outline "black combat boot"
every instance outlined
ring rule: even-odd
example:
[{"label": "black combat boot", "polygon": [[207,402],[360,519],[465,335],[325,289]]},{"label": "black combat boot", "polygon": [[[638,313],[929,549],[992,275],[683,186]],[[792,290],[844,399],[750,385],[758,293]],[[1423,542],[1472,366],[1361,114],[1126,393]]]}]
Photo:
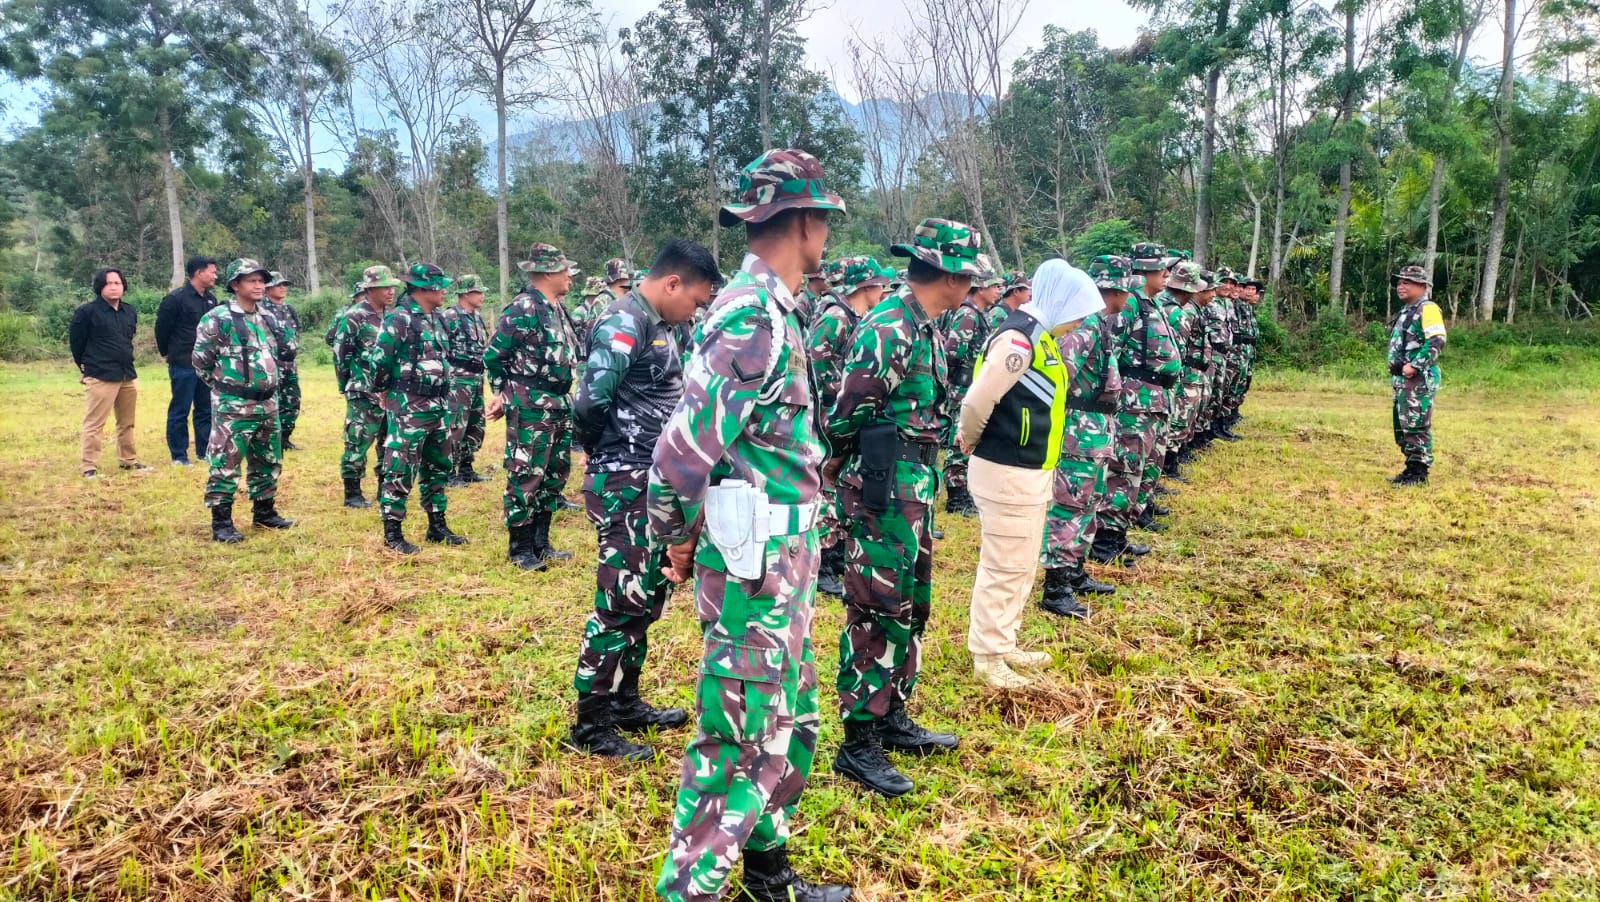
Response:
[{"label": "black combat boot", "polygon": [[583,505],[572,501],[563,494],[559,494],[557,501],[557,511],[581,511],[585,509]]},{"label": "black combat boot", "polygon": [[1404,469],[1398,474],[1389,478],[1390,482],[1397,485],[1410,483],[1405,481],[1410,479],[1415,472],[1416,464],[1408,460],[1405,465]]},{"label": "black combat boot", "polygon": [[639,690],[640,671],[623,667],[621,686],[610,696],[612,721],[618,729],[626,731],[641,731],[653,726],[665,729],[680,728],[688,722],[687,712],[682,708],[656,708],[642,699]]},{"label": "black combat boot", "polygon": [[947,495],[946,512],[967,517],[977,516],[978,510],[968,488],[949,488]]},{"label": "black combat boot", "polygon": [[896,769],[888,757],[882,744],[877,721],[852,721],[844,721],[846,739],[838,750],[833,765],[834,772],[853,780],[873,791],[890,798],[898,797],[910,791],[914,785],[910,779]]},{"label": "black combat boot", "polygon": [[1089,574],[1083,564],[1079,562],[1076,566],[1067,569],[1069,584],[1075,594],[1113,594],[1117,591],[1115,585],[1097,580]]},{"label": "black combat boot", "polygon": [[1152,494],[1156,496],[1176,496],[1182,494],[1180,490],[1173,488],[1158,480],[1152,490]]},{"label": "black combat boot", "polygon": [[845,591],[842,580],[845,564],[844,548],[841,540],[834,545],[822,550],[817,587],[820,593],[842,599]]},{"label": "black combat boot", "polygon": [[345,507],[362,509],[370,507],[370,503],[363,495],[361,485],[361,478],[347,478],[343,480],[345,493],[343,502]]},{"label": "black combat boot", "polygon": [[443,543],[451,545],[461,545],[469,542],[466,537],[454,533],[447,525],[445,512],[441,511],[427,511],[428,525],[424,540],[434,543]]},{"label": "black combat boot", "polygon": [[459,477],[466,483],[480,483],[490,481],[488,477],[477,472],[474,467],[474,457],[466,454],[460,461],[457,471]]},{"label": "black combat boot", "polygon": [[651,746],[634,743],[619,735],[612,717],[612,700],[609,696],[590,693],[580,693],[577,708],[577,720],[566,743],[569,748],[585,754],[639,761],[653,757],[654,751]]},{"label": "black combat boot", "polygon": [[1216,437],[1229,442],[1236,442],[1242,440],[1242,437],[1233,432],[1231,428],[1231,420],[1219,420],[1214,426],[1214,430]]},{"label": "black combat boot", "polygon": [[1186,465],[1192,463],[1195,459],[1196,446],[1195,442],[1191,440],[1191,442],[1186,443],[1178,450],[1177,461],[1179,465]]},{"label": "black combat boot", "polygon": [[878,723],[880,740],[885,750],[905,752],[923,756],[956,750],[960,744],[956,734],[934,732],[916,724],[905,710],[903,701],[896,696],[886,717]]},{"label": "black combat boot", "polygon": [[550,544],[549,535],[552,513],[541,513],[536,515],[533,521],[533,540],[543,560],[548,561],[555,561],[571,559],[574,553],[563,551],[557,551]]},{"label": "black combat boot", "polygon": [[1171,513],[1170,509],[1152,501],[1147,505],[1147,509],[1153,516],[1158,517],[1165,516]]},{"label": "black combat boot", "polygon": [[786,844],[769,850],[762,851],[746,848],[743,853],[744,867],[742,895],[734,902],[849,902],[854,896],[850,886],[827,884],[812,884],[790,869]]},{"label": "black combat boot", "polygon": [[403,555],[412,555],[421,550],[418,546],[406,540],[402,532],[403,521],[398,519],[383,518],[384,546]]},{"label": "black combat boot", "polygon": [[1064,567],[1046,570],[1046,582],[1045,591],[1039,606],[1047,612],[1062,617],[1081,620],[1088,620],[1090,611],[1078,602],[1071,584],[1070,571]]},{"label": "black combat boot", "polygon": [[1103,527],[1097,531],[1089,552],[1090,559],[1100,564],[1117,564],[1128,567],[1134,566],[1137,557],[1150,552],[1149,546],[1127,543],[1125,531],[1115,527]]},{"label": "black combat boot", "polygon": [[1134,524],[1138,528],[1157,533],[1165,532],[1168,527],[1164,524],[1155,519],[1155,515],[1152,512],[1151,507],[1147,506],[1140,513]]},{"label": "black combat boot", "polygon": [[1394,481],[1397,486],[1412,486],[1423,485],[1428,482],[1429,466],[1425,463],[1408,463],[1409,474],[1404,473]]},{"label": "black combat boot", "polygon": [[534,542],[534,524],[530,523],[508,527],[509,539],[508,559],[522,570],[541,571],[547,569],[543,553]]},{"label": "black combat boot", "polygon": [[295,522],[282,517],[275,511],[275,499],[253,499],[252,522],[255,527],[281,530],[291,528]]},{"label": "black combat boot", "polygon": [[295,451],[304,450],[299,446],[294,444],[290,439],[293,430],[283,432],[281,439],[281,448],[285,451]]},{"label": "black combat boot", "polygon": [[1163,464],[1163,474],[1166,478],[1183,483],[1189,482],[1182,474],[1180,467],[1180,460],[1181,452],[1175,448],[1168,451]]},{"label": "black combat boot", "polygon": [[450,471],[446,480],[446,486],[451,487],[464,487],[468,483],[462,476],[458,466]]},{"label": "black combat boot", "polygon": [[211,507],[212,519],[212,536],[214,541],[229,544],[242,542],[245,538],[234,526],[232,519],[232,502]]}]

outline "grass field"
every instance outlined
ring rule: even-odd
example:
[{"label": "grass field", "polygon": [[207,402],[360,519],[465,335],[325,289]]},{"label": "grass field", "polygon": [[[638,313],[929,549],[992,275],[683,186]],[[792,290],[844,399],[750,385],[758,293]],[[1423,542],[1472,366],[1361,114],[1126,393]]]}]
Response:
[{"label": "grass field", "polygon": [[[1258,378],[1240,443],[1217,448],[1197,465],[1153,554],[1087,626],[1027,615],[1026,640],[1058,655],[1042,689],[1005,697],[974,685],[963,636],[978,533],[972,521],[945,520],[923,681],[912,707],[922,721],[962,733],[959,755],[904,763],[918,789],[896,802],[867,796],[828,771],[841,735],[831,685],[842,611],[824,600],[816,630],[825,717],[817,766],[792,845],[805,873],[853,882],[863,900],[1595,898],[1600,895],[1600,553],[1600,389],[1569,386],[1538,398],[1455,386],[1448,378],[1437,416],[1438,465],[1427,491],[1393,490],[1384,479],[1398,469],[1383,384],[1291,374]],[[401,560],[383,551],[377,513],[340,508],[336,466],[341,414],[326,367],[305,372],[308,411],[284,470],[279,508],[301,525],[229,548],[209,543],[200,468],[168,469],[162,436],[167,389],[158,367],[145,366],[138,444],[154,473],[111,476],[86,485],[76,474],[81,391],[61,363],[0,371],[0,899],[647,899],[664,845],[686,730],[653,737],[659,756],[640,767],[565,754],[576,640],[592,596],[593,537],[580,513],[560,515],[555,540],[579,557],[545,574],[524,574],[505,564],[497,482],[451,490],[451,523],[473,543]],[[646,682],[655,701],[687,704],[700,642],[682,595],[654,633]]]}]

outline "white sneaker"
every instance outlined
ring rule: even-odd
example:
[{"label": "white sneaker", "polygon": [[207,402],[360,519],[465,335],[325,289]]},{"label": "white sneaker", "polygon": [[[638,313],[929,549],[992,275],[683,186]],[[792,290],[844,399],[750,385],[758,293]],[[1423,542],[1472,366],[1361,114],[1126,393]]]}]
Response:
[{"label": "white sneaker", "polygon": [[1002,655],[1003,661],[1012,668],[1033,669],[1048,667],[1054,659],[1049,653],[1025,651],[1019,649]]},{"label": "white sneaker", "polygon": [[1032,681],[1026,677],[1017,673],[1006,663],[1005,656],[1001,655],[987,656],[975,656],[974,668],[975,673],[984,683],[992,688],[1003,690],[1019,690],[1032,686]]}]

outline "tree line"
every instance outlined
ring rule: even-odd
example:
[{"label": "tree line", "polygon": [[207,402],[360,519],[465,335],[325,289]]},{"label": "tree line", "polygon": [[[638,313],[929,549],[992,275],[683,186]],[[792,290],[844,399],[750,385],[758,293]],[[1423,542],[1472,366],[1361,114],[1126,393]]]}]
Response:
[{"label": "tree line", "polygon": [[[1263,277],[1280,319],[1381,318],[1393,309],[1388,277],[1401,261],[1425,265],[1449,316],[1476,320],[1587,317],[1600,285],[1600,11],[1583,0],[1141,0],[1150,20],[1130,47],[1104,47],[1094,32],[1047,26],[1036,46],[1017,46],[1026,0],[918,0],[894,33],[846,35],[848,66],[825,74],[808,57],[799,31],[817,0],[666,0],[636,22],[609,22],[585,0],[353,0],[339,5],[293,0],[7,0],[0,10],[0,68],[44,96],[36,121],[0,142],[0,301],[21,309],[113,262],[146,287],[176,283],[188,253],[261,258],[310,291],[346,289],[344,273],[368,262],[429,262],[482,275],[507,295],[517,250],[542,239],[591,264],[618,255],[643,263],[657,243],[674,234],[701,240],[731,269],[742,254],[741,239],[714,224],[743,164],[770,146],[802,146],[824,160],[853,213],[835,232],[834,251],[882,254],[924,215],[964,218],[979,228],[1006,269],[1030,269],[1045,257],[1121,251],[1138,238],[1192,247],[1196,259]],[[1498,58],[1482,59],[1476,48],[1498,43]],[[473,113],[492,110],[492,135]]]}]

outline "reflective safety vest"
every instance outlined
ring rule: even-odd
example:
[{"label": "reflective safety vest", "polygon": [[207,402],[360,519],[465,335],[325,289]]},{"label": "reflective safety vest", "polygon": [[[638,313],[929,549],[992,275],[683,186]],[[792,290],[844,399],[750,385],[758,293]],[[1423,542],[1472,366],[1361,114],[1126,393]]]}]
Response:
[{"label": "reflective safety vest", "polygon": [[1022,352],[1022,342],[1013,336],[998,338],[1003,333],[1013,329],[1025,336],[1031,352],[1029,367],[1019,380],[996,404],[974,451],[974,455],[997,464],[1028,469],[1054,469],[1059,461],[1067,418],[1069,386],[1069,375],[1054,337],[1033,317],[1019,310],[1010,313],[994,331],[995,338],[977,361],[977,373],[981,372],[993,341],[998,340],[1013,344]]}]

